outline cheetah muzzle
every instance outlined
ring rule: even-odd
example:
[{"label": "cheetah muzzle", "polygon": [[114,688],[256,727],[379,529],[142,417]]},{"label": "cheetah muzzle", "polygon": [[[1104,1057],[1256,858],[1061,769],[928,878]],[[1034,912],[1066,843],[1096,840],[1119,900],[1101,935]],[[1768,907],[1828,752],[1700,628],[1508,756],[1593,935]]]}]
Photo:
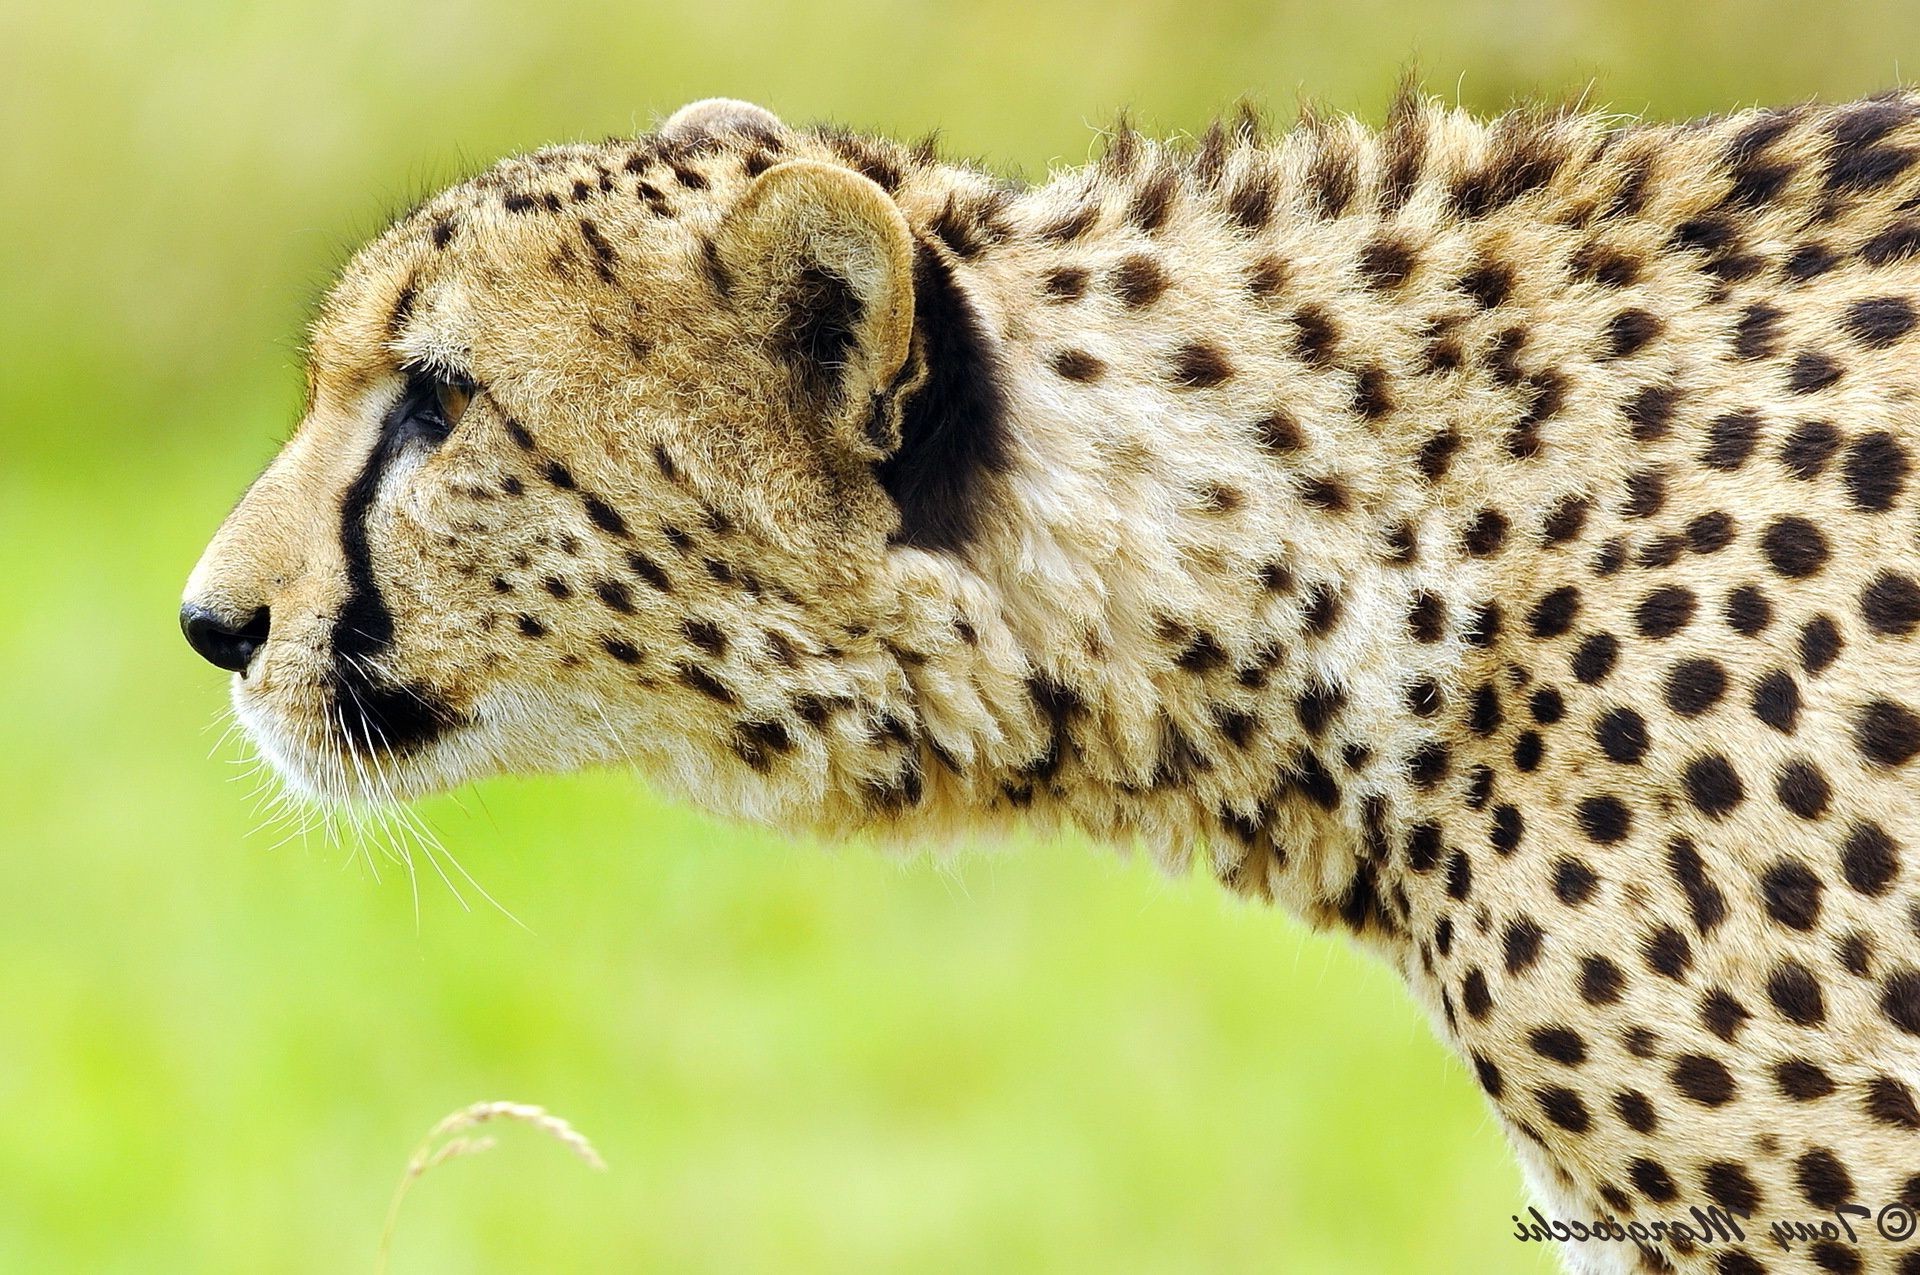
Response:
[{"label": "cheetah muzzle", "polygon": [[1721,1209],[1747,1232],[1566,1247],[1577,1269],[1908,1271],[1920,1258],[1871,1234],[1781,1249],[1765,1223],[1920,1199],[1920,788],[1920,515],[1912,480],[1920,427],[1920,95],[1661,126],[1543,109],[1481,122],[1407,93],[1380,131],[1317,115],[1272,138],[1248,115],[1176,146],[1117,131],[1099,161],[1029,188],[879,137],[795,128],[741,102],[696,103],[649,136],[515,157],[425,202],[353,258],[313,326],[305,419],[221,528],[189,582],[181,621],[196,649],[227,670],[246,730],[291,785],[327,800],[399,800],[489,774],[623,764],[710,810],[831,836],[970,837],[1018,821],[1075,825],[1350,932],[1395,967],[1489,1096],[1552,1216],[1672,1220]]}]

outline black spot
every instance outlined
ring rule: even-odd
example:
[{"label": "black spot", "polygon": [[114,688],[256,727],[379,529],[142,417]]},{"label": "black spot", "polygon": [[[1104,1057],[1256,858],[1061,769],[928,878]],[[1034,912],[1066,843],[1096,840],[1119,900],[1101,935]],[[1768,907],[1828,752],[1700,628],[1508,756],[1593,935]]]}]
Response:
[{"label": "black spot", "polygon": [[1627,498],[1622,510],[1628,517],[1645,518],[1658,513],[1665,503],[1666,495],[1665,474],[1658,470],[1644,470],[1629,476],[1626,484]]},{"label": "black spot", "polygon": [[1669,866],[1687,898],[1692,919],[1697,931],[1704,937],[1724,919],[1726,912],[1725,896],[1707,875],[1704,862],[1692,841],[1682,836],[1669,844]]},{"label": "black spot", "polygon": [[1630,809],[1619,798],[1609,795],[1584,798],[1576,806],[1576,818],[1588,839],[1598,844],[1609,845],[1623,840],[1631,829],[1632,817]]},{"label": "black spot", "polygon": [[1306,362],[1316,367],[1331,366],[1339,336],[1338,326],[1325,311],[1316,306],[1303,306],[1292,316],[1296,327],[1296,350]]},{"label": "black spot", "polygon": [[594,586],[596,596],[604,605],[617,612],[630,615],[634,610],[631,593],[627,585],[620,581],[611,579],[601,579]]},{"label": "black spot", "polygon": [[1701,1009],[1701,1023],[1719,1039],[1731,1043],[1735,1041],[1751,1014],[1740,1001],[1723,988],[1714,988],[1703,999]]},{"label": "black spot", "polygon": [[[1744,1167],[1736,1162],[1716,1161],[1705,1165],[1702,1171],[1703,1186],[1708,1196],[1715,1204],[1743,1218],[1751,1217],[1759,1206],[1761,1194]],[[1723,1266],[1721,1275],[1737,1275]],[[1755,1272],[1762,1270],[1756,1264],[1753,1268]]]},{"label": "black spot", "polygon": [[1862,1106],[1867,1115],[1878,1123],[1911,1130],[1920,1130],[1920,1106],[1916,1106],[1912,1092],[1904,1083],[1890,1076],[1880,1075],[1869,1081]]},{"label": "black spot", "polygon": [[1793,392],[1804,394],[1815,393],[1829,388],[1839,380],[1843,373],[1842,367],[1830,357],[1817,351],[1802,351],[1794,357],[1788,368],[1788,386]]},{"label": "black spot", "polygon": [[1744,789],[1731,764],[1720,754],[1706,754],[1689,762],[1682,776],[1690,801],[1702,812],[1719,819],[1731,812],[1744,798]]},{"label": "black spot", "polygon": [[1296,713],[1303,727],[1313,736],[1321,735],[1347,701],[1344,689],[1313,682],[1304,689],[1296,701]]},{"label": "black spot", "polygon": [[1897,845],[1878,823],[1860,822],[1851,827],[1842,848],[1841,859],[1843,875],[1849,886],[1858,892],[1871,896],[1877,896],[1885,891],[1898,870]]},{"label": "black spot", "polygon": [[1713,468],[1725,471],[1735,470],[1744,465],[1753,451],[1760,424],[1758,415],[1751,411],[1736,411],[1717,416],[1708,426],[1708,446],[1701,456],[1702,462]]},{"label": "black spot", "polygon": [[1154,258],[1143,253],[1136,253],[1123,258],[1114,269],[1112,275],[1112,286],[1117,297],[1127,306],[1137,308],[1147,306],[1159,298],[1167,288],[1169,281],[1165,272]]},{"label": "black spot", "polygon": [[1765,594],[1757,586],[1747,585],[1736,588],[1729,596],[1725,605],[1725,614],[1729,627],[1742,636],[1752,637],[1764,630],[1772,620],[1772,607]]},{"label": "black spot", "polygon": [[1409,630],[1416,641],[1425,644],[1437,643],[1446,632],[1446,608],[1444,600],[1436,594],[1423,591],[1415,595],[1409,610]]},{"label": "black spot", "polygon": [[1414,825],[1409,831],[1404,843],[1404,851],[1410,870],[1420,873],[1431,871],[1437,864],[1443,848],[1442,833],[1438,824],[1428,821]]},{"label": "black spot", "polygon": [[1734,533],[1733,519],[1725,512],[1715,511],[1700,516],[1689,522],[1685,530],[1686,546],[1694,553],[1705,555],[1717,552],[1731,544]]},{"label": "black spot", "polygon": [[1465,552],[1471,557],[1484,557],[1497,553],[1504,544],[1508,529],[1508,522],[1504,515],[1493,509],[1483,509],[1465,530],[1462,541]]},{"label": "black spot", "polygon": [[1422,446],[1415,461],[1422,474],[1430,481],[1437,481],[1447,473],[1462,442],[1461,436],[1450,427],[1431,435]]},{"label": "black spot", "polygon": [[1861,594],[1861,614],[1871,628],[1884,635],[1904,636],[1920,624],[1920,585],[1912,577],[1894,572],[1882,572]]},{"label": "black spot", "polygon": [[609,656],[622,663],[630,665],[640,663],[642,656],[638,648],[631,643],[622,639],[604,636],[601,640],[602,646]]},{"label": "black spot", "polygon": [[723,705],[732,705],[735,701],[732,689],[697,664],[680,664],[674,672],[682,684]]},{"label": "black spot", "polygon": [[1534,1052],[1545,1058],[1565,1066],[1578,1066],[1585,1061],[1587,1054],[1585,1042],[1575,1030],[1562,1026],[1535,1028],[1529,1035],[1529,1045]]},{"label": "black spot", "polygon": [[730,744],[734,752],[753,769],[764,773],[771,767],[773,758],[790,750],[792,746],[790,736],[784,725],[777,721],[749,721],[736,724]]},{"label": "black spot", "polygon": [[1754,687],[1751,703],[1752,711],[1764,724],[1784,734],[1790,734],[1794,731],[1801,703],[1798,687],[1792,676],[1783,670],[1776,669],[1765,675]]},{"label": "black spot", "polygon": [[1831,665],[1838,656],[1844,644],[1837,626],[1831,618],[1822,615],[1808,622],[1800,635],[1799,652],[1803,668],[1811,675],[1818,675]]},{"label": "black spot", "polygon": [[1218,385],[1233,376],[1233,368],[1223,352],[1217,346],[1204,342],[1187,342],[1176,348],[1171,356],[1170,373],[1176,384],[1188,388],[1210,388]]},{"label": "black spot", "polygon": [[626,559],[629,569],[651,586],[661,592],[672,593],[672,584],[670,579],[660,567],[645,555],[636,551],[627,553]]},{"label": "black spot", "polygon": [[[1614,1100],[1615,1110],[1629,1127],[1642,1134],[1652,1134],[1657,1128],[1657,1117],[1651,1102],[1645,1094],[1637,1090],[1617,1093]],[[1635,1172],[1638,1173],[1638,1166],[1647,1162],[1635,1161]]]},{"label": "black spot", "polygon": [[1862,259],[1872,266],[1885,266],[1909,257],[1920,251],[1920,220],[1909,219],[1892,224],[1868,240],[1859,251]]},{"label": "black spot", "polygon": [[1597,632],[1584,637],[1570,661],[1570,669],[1576,679],[1583,684],[1592,685],[1604,680],[1616,663],[1619,650],[1618,640],[1611,633]]},{"label": "black spot", "polygon": [[1735,1079],[1723,1063],[1706,1055],[1690,1054],[1681,1056],[1674,1061],[1670,1074],[1674,1087],[1685,1096],[1702,1105],[1718,1107],[1725,1104],[1732,1099],[1736,1091]]},{"label": "black spot", "polygon": [[1639,565],[1644,568],[1666,568],[1678,560],[1685,548],[1684,538],[1677,534],[1665,534],[1657,537],[1643,546],[1638,555]]},{"label": "black spot", "polygon": [[1471,695],[1468,719],[1468,725],[1473,732],[1484,737],[1492,734],[1502,722],[1503,716],[1496,692],[1490,684],[1483,684]]},{"label": "black spot", "polygon": [[1783,265],[1782,276],[1790,282],[1802,283],[1829,271],[1837,264],[1838,258],[1832,250],[1821,244],[1809,243],[1796,248]]},{"label": "black spot", "polygon": [[1422,678],[1410,684],[1406,692],[1406,699],[1410,710],[1420,717],[1430,717],[1437,713],[1444,705],[1444,698],[1438,685],[1431,679]]},{"label": "black spot", "polygon": [[1389,291],[1403,284],[1412,271],[1415,259],[1413,251],[1408,242],[1396,237],[1383,235],[1371,241],[1362,249],[1358,264],[1369,288],[1382,291]]},{"label": "black spot", "polygon": [[1166,222],[1178,189],[1178,174],[1171,169],[1163,167],[1150,174],[1135,192],[1127,211],[1128,220],[1144,232],[1151,233],[1160,229]]},{"label": "black spot", "polygon": [[1765,303],[1756,303],[1748,306],[1742,315],[1736,328],[1734,351],[1736,358],[1749,361],[1772,357],[1778,352],[1779,322],[1783,315],[1781,310]]},{"label": "black spot", "polygon": [[1877,699],[1867,704],[1855,721],[1854,734],[1855,742],[1861,753],[1873,764],[1889,768],[1904,765],[1920,752],[1920,718],[1905,706],[1885,699]]},{"label": "black spot", "polygon": [[1786,1059],[1774,1065],[1775,1083],[1782,1095],[1797,1101],[1811,1101],[1831,1095],[1835,1088],[1834,1082],[1823,1069],[1811,1062],[1801,1059]]},{"label": "black spot", "polygon": [[1890,433],[1882,431],[1863,435],[1849,447],[1842,467],[1843,479],[1850,499],[1855,507],[1865,512],[1881,512],[1890,508],[1903,489],[1910,469],[1910,461],[1906,451]]},{"label": "black spot", "polygon": [[1635,627],[1642,636],[1652,638],[1667,638],[1678,632],[1692,620],[1697,606],[1695,595],[1686,589],[1676,586],[1664,586],[1649,593],[1638,605],[1635,612]]},{"label": "black spot", "polygon": [[1591,510],[1591,501],[1583,497],[1569,496],[1560,500],[1543,521],[1542,532],[1544,542],[1549,545],[1562,544],[1577,538],[1584,528]]},{"label": "black spot", "polygon": [[1586,278],[1606,287],[1621,288],[1629,286],[1639,279],[1641,271],[1641,263],[1627,252],[1608,246],[1590,242],[1577,249],[1568,263],[1576,276]]},{"label": "black spot", "polygon": [[1614,762],[1627,765],[1637,765],[1647,752],[1648,743],[1644,720],[1638,712],[1629,708],[1617,707],[1607,711],[1595,722],[1594,733],[1596,741],[1606,756]]},{"label": "black spot", "polygon": [[1543,759],[1544,745],[1541,735],[1536,731],[1528,730],[1522,732],[1515,740],[1512,753],[1515,767],[1525,773],[1530,773],[1537,769]]},{"label": "black spot", "polygon": [[1570,629],[1579,612],[1580,606],[1579,590],[1571,586],[1563,586],[1544,595],[1536,604],[1528,619],[1530,630],[1536,638],[1560,637]]},{"label": "black spot", "polygon": [[1874,348],[1885,348],[1908,334],[1920,319],[1911,300],[1898,296],[1884,296],[1856,301],[1848,308],[1842,323],[1855,340]]},{"label": "black spot", "polygon": [[1497,852],[1503,855],[1511,854],[1517,849],[1521,841],[1524,829],[1522,817],[1515,807],[1504,804],[1494,809],[1489,837],[1490,843]]},{"label": "black spot", "polygon": [[1577,1134],[1585,1133],[1591,1125],[1591,1118],[1583,1101],[1575,1092],[1563,1087],[1546,1087],[1536,1091],[1536,1100],[1542,1112],[1555,1124]]},{"label": "black spot", "polygon": [[1503,624],[1502,612],[1497,603],[1488,603],[1476,608],[1470,618],[1463,636],[1470,645],[1481,648],[1490,647],[1499,637]]},{"label": "black spot", "polygon": [[728,645],[726,635],[712,622],[696,618],[684,621],[682,627],[685,636],[690,643],[714,656],[723,655]]},{"label": "black spot", "polygon": [[1484,262],[1471,271],[1459,281],[1458,287],[1485,309],[1493,309],[1503,303],[1510,293],[1514,280],[1514,274],[1511,268],[1499,262]]},{"label": "black spot", "polygon": [[1483,972],[1477,967],[1468,971],[1462,981],[1461,990],[1462,1002],[1470,1017],[1483,1020],[1492,1009],[1492,1001]]},{"label": "black spot", "polygon": [[1464,900],[1470,896],[1472,882],[1471,863],[1463,851],[1455,850],[1448,860],[1446,893],[1451,899]]},{"label": "black spot", "polygon": [[1763,873],[1760,883],[1761,898],[1768,914],[1779,924],[1799,931],[1810,931],[1818,921],[1823,890],[1822,884],[1804,864],[1796,860],[1784,859],[1773,864]]},{"label": "black spot", "polygon": [[1340,790],[1316,754],[1309,750],[1302,750],[1297,760],[1294,781],[1300,792],[1325,810],[1331,810],[1339,806]]},{"label": "black spot", "polygon": [[1304,502],[1312,507],[1335,513],[1346,511],[1350,503],[1345,489],[1337,480],[1321,477],[1314,477],[1301,480],[1301,495]]},{"label": "black spot", "polygon": [[1098,216],[1100,210],[1098,203],[1086,203],[1070,209],[1038,231],[1039,237],[1050,242],[1064,243],[1078,238],[1091,228]]},{"label": "black spot", "polygon": [[1431,788],[1440,782],[1449,772],[1451,761],[1450,751],[1444,743],[1435,741],[1419,746],[1408,760],[1408,773],[1416,785],[1424,789]]},{"label": "black spot", "polygon": [[1276,411],[1256,423],[1254,427],[1255,436],[1263,447],[1270,451],[1281,453],[1295,451],[1304,445],[1304,436],[1296,420],[1289,414],[1283,411]]},{"label": "black spot", "polygon": [[1664,437],[1671,430],[1672,416],[1680,395],[1679,389],[1669,385],[1654,385],[1641,389],[1622,409],[1635,441],[1648,442]]},{"label": "black spot", "polygon": [[1503,1090],[1503,1082],[1497,1066],[1479,1054],[1474,1052],[1472,1059],[1478,1081],[1485,1092],[1492,1098],[1498,1098]]},{"label": "black spot", "polygon": [[1099,359],[1085,351],[1071,349],[1057,353],[1052,360],[1053,369],[1062,377],[1078,382],[1090,382],[1104,375],[1106,365]]},{"label": "black spot", "polygon": [[1592,895],[1597,885],[1597,878],[1588,866],[1580,859],[1568,857],[1560,860],[1555,864],[1554,889],[1557,897],[1568,906],[1577,906],[1586,902]]},{"label": "black spot", "polygon": [[1717,661],[1703,657],[1683,660],[1674,666],[1668,675],[1665,687],[1665,702],[1674,712],[1684,717],[1698,716],[1719,702],[1728,686],[1724,669]]},{"label": "black spot", "polygon": [[1622,358],[1636,354],[1657,336],[1664,326],[1658,318],[1644,309],[1630,308],[1619,313],[1608,323],[1605,333],[1605,349],[1603,357]]},{"label": "black spot", "polygon": [[1908,968],[1892,972],[1884,982],[1880,1004],[1883,1015],[1899,1029],[1913,1035],[1920,1036],[1920,970]]},{"label": "black spot", "polygon": [[1677,1189],[1666,1169],[1656,1162],[1643,1158],[1636,1158],[1629,1164],[1629,1175],[1637,1188],[1651,1200],[1662,1203],[1673,1200],[1677,1195]]},{"label": "black spot", "polygon": [[1614,962],[1604,956],[1588,955],[1581,962],[1580,991],[1583,999],[1592,1004],[1613,1004],[1620,999],[1625,980],[1624,974]]},{"label": "black spot", "polygon": [[1090,277],[1087,269],[1080,267],[1060,267],[1048,272],[1044,281],[1044,289],[1050,299],[1063,302],[1075,300],[1083,295]]},{"label": "black spot", "polygon": [[1831,1211],[1852,1202],[1854,1194],[1854,1185],[1850,1175],[1832,1151],[1816,1147],[1803,1155],[1795,1162],[1795,1179],[1804,1198],[1817,1208]]},{"label": "black spot", "polygon": [[1803,480],[1810,480],[1817,477],[1840,443],[1840,434],[1829,422],[1816,420],[1800,421],[1782,445],[1780,455],[1781,463],[1791,476]]}]

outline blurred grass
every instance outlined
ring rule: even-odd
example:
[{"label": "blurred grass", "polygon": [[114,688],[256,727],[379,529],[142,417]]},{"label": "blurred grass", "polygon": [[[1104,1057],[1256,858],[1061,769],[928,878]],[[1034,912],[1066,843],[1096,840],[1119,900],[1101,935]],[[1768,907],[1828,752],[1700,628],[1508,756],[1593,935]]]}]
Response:
[{"label": "blurred grass", "polygon": [[452,3],[25,5],[0,3],[0,244],[0,569],[11,587],[0,630],[0,1271],[343,1273],[368,1269],[386,1195],[418,1131],[448,1109],[495,1096],[544,1102],[593,1136],[615,1171],[593,1178],[536,1142],[434,1174],[411,1199],[396,1244],[396,1272],[1539,1271],[1545,1263],[1507,1238],[1519,1182],[1472,1086],[1386,976],[1336,942],[1079,844],[1018,847],[944,867],[788,844],[657,806],[625,776],[490,785],[425,812],[531,933],[428,884],[418,925],[404,879],[373,880],[341,850],[258,833],[227,753],[208,758],[222,686],[177,640],[172,610],[201,542],[298,411],[297,334],[318,287],[352,243],[417,194],[502,152],[566,137],[632,132],[683,101],[719,92],[913,135],[940,123],[952,147],[1037,171],[1087,154],[1092,125],[1128,103],[1152,126],[1190,130],[1244,91],[1286,110],[1302,91],[1376,118],[1401,67],[1417,61],[1433,89],[1485,110],[1535,90],[1663,116],[1874,89],[1919,64],[1920,13],[1907,4],[1274,2],[1138,0],[753,6]]}]

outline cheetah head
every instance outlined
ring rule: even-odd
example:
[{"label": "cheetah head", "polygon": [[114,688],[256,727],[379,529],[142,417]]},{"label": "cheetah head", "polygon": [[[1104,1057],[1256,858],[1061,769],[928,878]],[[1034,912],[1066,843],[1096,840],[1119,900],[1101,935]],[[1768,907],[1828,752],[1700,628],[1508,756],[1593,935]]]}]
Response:
[{"label": "cheetah head", "polygon": [[995,416],[986,332],[936,244],[912,230],[894,193],[758,107],[715,100],[686,108],[641,142],[557,148],[503,164],[428,201],[357,254],[327,297],[310,337],[308,403],[295,434],[221,525],[187,584],[181,624],[198,652],[231,673],[236,715],[265,757],[294,788],[324,800],[402,800],[483,776],[629,762],[711,806],[760,817],[919,795],[902,664],[875,625],[901,595],[903,562],[936,559],[976,515],[954,492],[955,476],[1001,463],[992,431],[948,428],[956,414],[976,423]]}]

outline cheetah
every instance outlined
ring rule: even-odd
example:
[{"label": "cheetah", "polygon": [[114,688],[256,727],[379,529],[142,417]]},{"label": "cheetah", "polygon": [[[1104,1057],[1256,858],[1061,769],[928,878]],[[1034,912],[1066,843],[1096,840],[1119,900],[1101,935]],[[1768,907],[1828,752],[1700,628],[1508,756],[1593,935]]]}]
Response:
[{"label": "cheetah", "polygon": [[714,99],[683,108],[650,135],[516,156],[422,203],[352,258],[311,328],[304,420],[219,529],[187,584],[181,624],[196,651],[230,672],[238,719],[289,785],[326,801],[403,800],[488,774],[620,765],[715,813],[823,835],[926,844],[1067,824],[1350,935],[1393,967],[1486,1094],[1520,1161],[1572,1270],[1920,1271],[1920,1249],[1882,1239],[1867,1214],[1920,1197],[1920,491],[1920,93],[1660,125],[1546,107],[1480,120],[1407,89],[1378,129],[1313,110],[1276,135],[1250,110],[1171,143],[1114,128],[1096,160],[1029,186],[917,147]]}]

